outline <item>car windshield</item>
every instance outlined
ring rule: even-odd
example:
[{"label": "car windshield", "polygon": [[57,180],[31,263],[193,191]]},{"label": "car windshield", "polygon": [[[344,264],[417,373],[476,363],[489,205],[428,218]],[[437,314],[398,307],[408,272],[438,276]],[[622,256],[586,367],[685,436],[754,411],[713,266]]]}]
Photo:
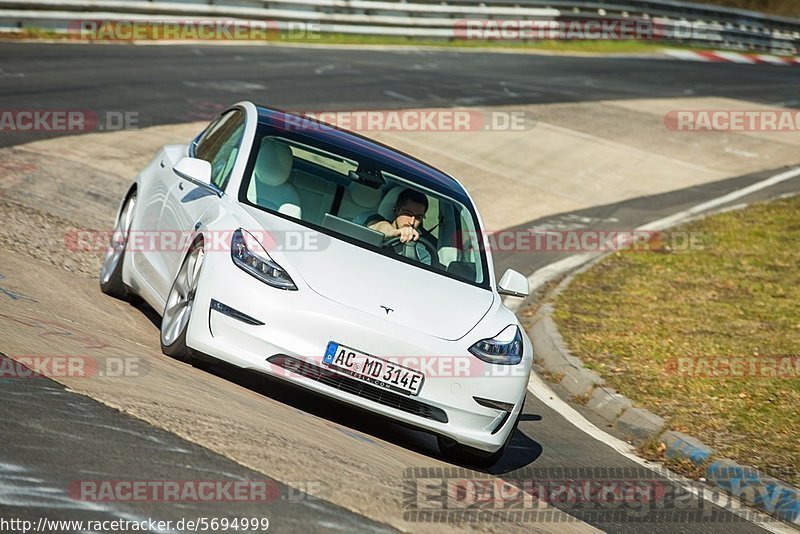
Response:
[{"label": "car windshield", "polygon": [[[326,234],[401,261],[477,286],[488,287],[486,261],[474,211],[457,200],[419,185],[410,177],[398,176],[383,169],[283,137],[267,135],[253,147],[257,152],[252,172],[243,183],[244,200],[249,204],[294,220]],[[406,245],[382,233],[381,228],[390,232],[382,221],[392,226],[415,224],[420,239]]]}]

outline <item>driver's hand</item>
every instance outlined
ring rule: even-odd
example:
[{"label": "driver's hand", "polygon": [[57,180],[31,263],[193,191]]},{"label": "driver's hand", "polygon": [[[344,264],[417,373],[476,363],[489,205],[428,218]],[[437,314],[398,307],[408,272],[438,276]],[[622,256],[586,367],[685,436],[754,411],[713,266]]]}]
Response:
[{"label": "driver's hand", "polygon": [[413,240],[414,241],[418,240],[419,236],[419,232],[412,227],[408,226],[397,229],[396,237],[399,236],[400,242],[405,243]]}]

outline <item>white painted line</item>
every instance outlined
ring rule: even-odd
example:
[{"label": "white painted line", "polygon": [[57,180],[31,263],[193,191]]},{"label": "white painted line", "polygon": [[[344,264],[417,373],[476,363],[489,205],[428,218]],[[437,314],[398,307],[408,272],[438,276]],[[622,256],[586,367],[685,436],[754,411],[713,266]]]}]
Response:
[{"label": "white painted line", "polygon": [[[528,279],[530,293],[533,293],[549,282],[589,261],[600,253],[584,253],[571,256],[543,267],[534,272]],[[503,304],[510,310],[515,313],[519,310],[524,299],[511,297],[504,297]]]},{"label": "white painted line", "polygon": [[[767,188],[787,180],[800,176],[800,168],[796,168],[709,201],[697,205],[691,208],[641,226],[635,229],[643,231],[655,231],[678,224],[683,220],[691,217],[720,205],[730,202],[754,192]],[[599,253],[584,253],[571,256],[537,270],[528,278],[531,293],[536,291],[546,283],[596,257]],[[616,237],[617,246],[624,243],[630,236]],[[517,303],[511,311],[516,311],[521,303]]]},{"label": "white painted line", "polygon": [[[796,168],[709,201],[697,205],[691,208],[641,226],[635,229],[643,231],[657,231],[678,224],[684,220],[695,216],[714,207],[730,202],[754,192],[767,188],[787,180],[800,176],[800,168]],[[584,253],[570,256],[541,268],[528,277],[530,292],[533,293],[549,282],[598,256],[600,253]],[[521,299],[515,299],[506,305],[511,311],[517,312],[522,303]],[[622,241],[616,241],[618,247],[629,236],[625,236]]]},{"label": "white painted line", "polygon": [[383,92],[387,96],[401,100],[409,102],[414,102],[417,100],[412,97],[401,94],[393,91],[388,91],[388,90]]},{"label": "white painted line", "polygon": [[[734,212],[742,210],[748,207],[748,203],[740,203],[736,204],[714,211],[715,215],[731,212]],[[783,197],[783,195],[780,196]]]},{"label": "white painted line", "polygon": [[[682,489],[711,503],[716,504],[712,493],[709,488],[699,487],[698,483],[675,473],[667,472],[661,465],[639,458],[635,453],[635,448],[626,442],[608,434],[594,425],[552,391],[548,385],[536,374],[532,372],[527,389],[546,405],[580,430],[597,440],[607,445],[626,458],[643,467],[663,476]],[[797,534],[795,529],[746,505],[734,496],[729,496],[730,502],[733,506],[729,506],[724,509],[775,534]],[[757,517],[759,521],[753,521],[753,516]]]},{"label": "white painted line", "polygon": [[711,60],[694,52],[689,51],[677,50],[666,50],[665,53],[669,56],[675,59],[695,61],[711,62]]},{"label": "white painted line", "polygon": [[800,168],[795,168],[736,191],[697,205],[689,209],[661,219],[652,222],[639,227],[638,230],[659,230],[677,224],[682,220],[713,208],[720,205],[730,202],[752,193],[772,186],[796,177],[800,176]]},{"label": "white painted line", "polygon": [[784,59],[777,56],[769,55],[757,55],[756,58],[761,61],[775,65],[779,65],[784,66],[789,64]]},{"label": "white painted line", "polygon": [[537,290],[549,282],[561,275],[573,269],[594,258],[598,254],[594,253],[583,253],[574,255],[539,269],[528,278],[531,291]]},{"label": "white painted line", "polygon": [[337,67],[336,66],[335,64],[328,64],[321,66],[314,70],[315,74],[320,75],[326,72],[327,71],[333,70]]}]

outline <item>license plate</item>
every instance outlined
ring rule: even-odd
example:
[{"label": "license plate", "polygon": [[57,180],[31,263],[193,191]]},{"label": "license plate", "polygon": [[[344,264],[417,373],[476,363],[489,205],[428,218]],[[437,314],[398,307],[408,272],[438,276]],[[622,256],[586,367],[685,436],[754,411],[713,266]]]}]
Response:
[{"label": "license plate", "polygon": [[332,341],[328,343],[323,363],[336,370],[349,375],[359,380],[390,390],[410,395],[417,395],[421,389],[424,379],[423,373],[377,357],[366,354]]}]

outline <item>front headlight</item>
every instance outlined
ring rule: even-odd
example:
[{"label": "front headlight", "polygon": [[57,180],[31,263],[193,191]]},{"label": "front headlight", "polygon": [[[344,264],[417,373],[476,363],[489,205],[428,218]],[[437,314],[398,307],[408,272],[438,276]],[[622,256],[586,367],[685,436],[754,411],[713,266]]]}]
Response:
[{"label": "front headlight", "polygon": [[272,259],[253,235],[240,228],[233,233],[231,245],[231,254],[233,262],[243,270],[269,285],[278,288],[288,290],[297,290],[296,286],[288,274]]},{"label": "front headlight", "polygon": [[485,362],[502,365],[515,365],[521,363],[523,352],[522,334],[516,325],[510,325],[493,338],[480,340],[469,348],[469,352]]}]

